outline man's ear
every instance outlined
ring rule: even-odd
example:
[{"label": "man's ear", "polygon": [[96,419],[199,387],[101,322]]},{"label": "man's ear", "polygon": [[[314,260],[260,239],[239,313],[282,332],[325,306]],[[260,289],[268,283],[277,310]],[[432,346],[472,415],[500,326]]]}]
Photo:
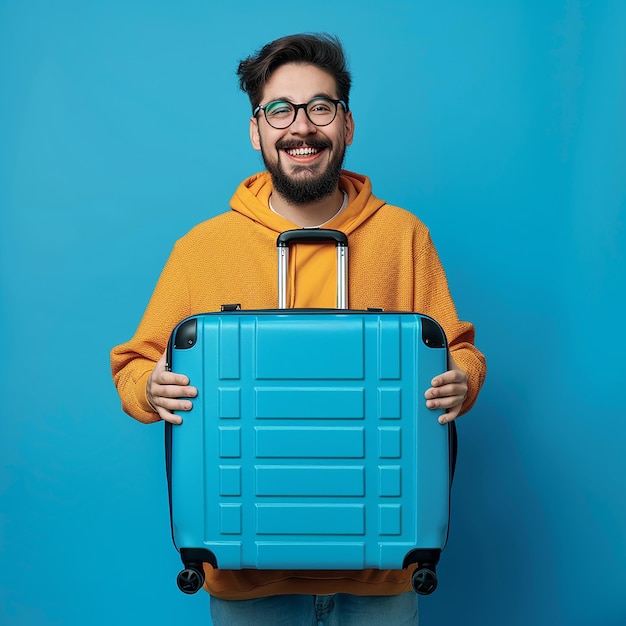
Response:
[{"label": "man's ear", "polygon": [[261,144],[258,125],[258,120],[253,116],[250,120],[250,138],[252,146],[255,150],[260,151],[261,149]]},{"label": "man's ear", "polygon": [[344,128],[345,136],[345,140],[346,146],[350,146],[353,140],[355,128],[353,116],[351,111],[348,111],[345,115]]}]

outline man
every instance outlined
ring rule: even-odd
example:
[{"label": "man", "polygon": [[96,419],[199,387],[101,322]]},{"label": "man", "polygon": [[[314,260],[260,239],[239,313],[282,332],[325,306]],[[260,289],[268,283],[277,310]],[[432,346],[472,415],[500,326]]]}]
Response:
[{"label": "man", "polygon": [[[352,308],[382,307],[387,310],[423,312],[441,322],[449,341],[450,369],[435,377],[423,400],[429,408],[446,409],[439,422],[446,423],[468,411],[475,401],[485,376],[485,357],[473,346],[474,326],[458,319],[442,267],[426,227],[412,214],[374,197],[368,177],[341,170],[345,153],[354,136],[354,121],[349,104],[350,78],[340,41],[327,35],[294,35],[273,41],[239,64],[240,87],[249,95],[253,112],[250,121],[251,144],[261,153],[267,170],[242,181],[231,201],[231,210],[198,225],[176,243],[133,339],[112,350],[113,375],[125,411],[140,421],[181,423],[180,414],[191,410],[197,392],[185,375],[166,371],[165,350],[170,332],[179,321],[190,315],[219,309],[221,304],[238,301],[246,309],[274,308],[277,302],[275,250],[276,234],[289,229],[325,226],[347,233],[350,247],[349,300]],[[211,594],[211,611],[214,624],[312,624],[320,620],[329,624],[417,624],[417,596],[411,590],[410,571],[237,571],[215,570],[206,565],[206,588]],[[333,247],[303,245],[294,249],[297,280],[290,290],[290,307],[333,307],[335,302],[335,259]]]}]

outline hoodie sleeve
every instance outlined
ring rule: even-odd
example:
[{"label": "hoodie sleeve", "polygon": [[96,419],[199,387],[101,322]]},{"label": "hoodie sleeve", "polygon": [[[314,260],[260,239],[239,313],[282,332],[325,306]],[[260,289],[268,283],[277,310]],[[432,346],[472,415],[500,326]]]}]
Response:
[{"label": "hoodie sleeve", "polygon": [[183,257],[180,253],[177,243],[163,270],[140,323],[132,339],[112,349],[110,356],[111,368],[114,382],[120,396],[123,410],[132,417],[141,422],[148,423],[159,421],[159,417],[153,410],[146,397],[146,386],[147,380],[155,365],[166,349],[168,340],[172,330],[179,322],[190,314],[189,295]]},{"label": "hoodie sleeve", "polygon": [[450,293],[446,275],[429,233],[418,245],[414,256],[415,276],[414,310],[425,313],[439,322],[445,331],[450,351],[458,366],[468,374],[468,394],[459,414],[467,413],[474,404],[485,379],[486,373],[486,358],[474,345],[475,331],[473,324],[459,319],[456,308]]}]

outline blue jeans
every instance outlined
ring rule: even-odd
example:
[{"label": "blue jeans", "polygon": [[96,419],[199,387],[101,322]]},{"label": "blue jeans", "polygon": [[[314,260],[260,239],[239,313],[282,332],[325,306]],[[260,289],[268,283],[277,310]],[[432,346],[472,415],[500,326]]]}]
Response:
[{"label": "blue jeans", "polygon": [[347,594],[323,595],[281,595],[249,600],[228,601],[210,597],[211,616],[214,626],[380,626],[385,623],[391,626],[414,626],[418,624],[418,615],[417,594],[410,592],[395,596],[370,596],[364,597]]}]

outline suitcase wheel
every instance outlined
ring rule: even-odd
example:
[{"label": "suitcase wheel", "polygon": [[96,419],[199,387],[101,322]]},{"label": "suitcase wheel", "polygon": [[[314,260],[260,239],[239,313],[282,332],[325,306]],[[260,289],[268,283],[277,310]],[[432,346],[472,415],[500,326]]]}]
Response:
[{"label": "suitcase wheel", "polygon": [[435,570],[435,566],[425,565],[417,568],[412,575],[412,586],[415,592],[421,595],[428,595],[434,592],[438,584],[437,576]]},{"label": "suitcase wheel", "polygon": [[202,588],[205,578],[204,573],[201,566],[197,568],[192,566],[188,566],[179,573],[177,577],[177,585],[181,592],[188,594],[194,594]]}]

